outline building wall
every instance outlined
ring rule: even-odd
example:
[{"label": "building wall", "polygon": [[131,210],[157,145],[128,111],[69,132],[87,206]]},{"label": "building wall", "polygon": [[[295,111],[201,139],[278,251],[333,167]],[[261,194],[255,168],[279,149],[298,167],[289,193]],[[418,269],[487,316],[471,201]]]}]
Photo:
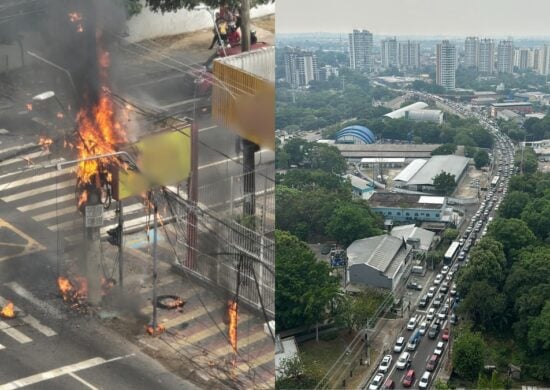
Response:
[{"label": "building wall", "polygon": [[412,69],[420,67],[420,45],[421,44],[409,41],[404,42],[399,42],[399,63],[400,67],[404,68],[408,68]]},{"label": "building wall", "polygon": [[436,46],[436,83],[444,87],[449,90],[455,89],[456,65],[457,58],[456,53],[456,47],[448,41],[444,41]]},{"label": "building wall", "polygon": [[368,72],[371,72],[373,68],[373,58],[372,54],[373,42],[373,36],[369,31],[365,30],[359,31],[360,30],[355,30],[348,35],[349,42],[350,68],[355,69],[364,70]]},{"label": "building wall", "polygon": [[479,63],[479,39],[476,37],[468,37],[465,41],[465,59],[464,63],[465,67],[477,67]]},{"label": "building wall", "polygon": [[443,215],[444,205],[439,209],[408,208],[390,207],[371,207],[374,212],[382,215],[386,219],[391,219],[397,221],[433,221],[437,222],[441,221]]},{"label": "building wall", "polygon": [[386,39],[381,42],[381,53],[382,65],[384,68],[395,67],[399,67],[398,60],[398,46],[397,41],[394,37],[393,39]]},{"label": "building wall", "polygon": [[494,42],[490,39],[481,39],[479,46],[479,61],[478,68],[479,72],[484,73],[490,74],[494,72]]},{"label": "building wall", "polygon": [[350,283],[364,284],[373,287],[381,288],[392,289],[393,286],[392,279],[389,278],[381,272],[371,267],[366,264],[354,264],[348,267],[348,279]]},{"label": "building wall", "polygon": [[497,68],[498,72],[505,73],[513,73],[514,57],[514,50],[512,41],[501,41],[498,46],[497,57]]},{"label": "building wall", "polygon": [[[135,16],[128,21],[128,40],[132,42],[164,36],[180,34],[213,27],[213,21],[212,16],[207,10],[195,11],[180,10],[176,12],[165,13],[164,15],[160,13],[155,13],[144,7],[141,13]],[[275,12],[275,3],[271,3],[253,8],[250,13],[252,19],[276,13]]]}]

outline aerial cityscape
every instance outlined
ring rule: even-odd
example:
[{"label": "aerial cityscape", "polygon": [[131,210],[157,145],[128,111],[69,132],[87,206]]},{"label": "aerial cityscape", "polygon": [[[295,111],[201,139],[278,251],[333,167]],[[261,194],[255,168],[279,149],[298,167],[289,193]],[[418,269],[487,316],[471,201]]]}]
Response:
[{"label": "aerial cityscape", "polygon": [[[299,7],[309,8],[308,18],[302,22],[283,0],[278,3],[276,47],[276,350],[276,388],[284,389],[492,388],[547,388],[550,382],[550,324],[550,245],[550,197],[550,86],[550,41],[547,29],[535,34],[530,28],[515,35],[502,33],[514,8],[510,2],[499,2],[491,17],[474,4],[452,20],[457,3],[432,1],[402,2],[390,18],[388,9],[397,5],[349,0],[336,9],[313,6],[308,0]],[[518,16],[514,27],[541,24],[539,16]],[[446,13],[449,17],[444,26],[427,33],[431,21]],[[397,19],[408,14],[411,24],[400,25]],[[330,18],[332,23],[314,23]],[[368,24],[380,26],[380,33]]]}]

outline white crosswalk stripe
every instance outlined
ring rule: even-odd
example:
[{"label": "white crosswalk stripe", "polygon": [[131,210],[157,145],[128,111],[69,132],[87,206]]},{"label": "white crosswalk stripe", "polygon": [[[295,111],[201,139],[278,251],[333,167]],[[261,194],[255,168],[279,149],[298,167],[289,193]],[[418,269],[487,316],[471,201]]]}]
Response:
[{"label": "white crosswalk stripe", "polygon": [[[24,312],[21,308],[14,304],[14,309],[19,317],[16,317],[32,327],[39,332],[46,336],[51,337],[58,334],[52,329],[44,325],[37,319],[31,315]],[[5,306],[9,301],[0,295],[0,306]]]},{"label": "white crosswalk stripe", "polygon": [[22,344],[31,342],[33,340],[15,328],[9,325],[5,322],[4,321],[0,321],[0,330],[17,341]]}]

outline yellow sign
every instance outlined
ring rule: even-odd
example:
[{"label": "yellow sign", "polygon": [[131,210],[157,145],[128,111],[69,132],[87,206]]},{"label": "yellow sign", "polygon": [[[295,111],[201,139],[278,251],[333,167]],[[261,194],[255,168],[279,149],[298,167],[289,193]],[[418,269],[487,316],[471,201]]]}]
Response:
[{"label": "yellow sign", "polygon": [[191,166],[191,128],[189,126],[178,130],[151,135],[132,145],[128,150],[130,154],[136,156],[138,170],[125,170],[121,168],[113,177],[114,185],[113,197],[118,201],[148,191],[151,187],[175,184],[184,180],[189,177]]},{"label": "yellow sign", "polygon": [[230,65],[215,61],[213,71],[216,78],[213,89],[212,100],[212,110],[214,118],[223,126],[227,126],[243,137],[265,148],[274,150],[275,110],[275,91],[274,84],[250,73]]}]

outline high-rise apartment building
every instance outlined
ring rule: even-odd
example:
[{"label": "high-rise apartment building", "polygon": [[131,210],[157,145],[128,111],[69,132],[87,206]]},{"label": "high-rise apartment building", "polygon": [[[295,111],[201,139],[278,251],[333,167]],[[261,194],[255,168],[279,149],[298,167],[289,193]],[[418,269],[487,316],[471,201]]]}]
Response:
[{"label": "high-rise apartment building", "polygon": [[386,68],[395,67],[397,68],[399,66],[398,59],[398,44],[396,38],[391,39],[385,39],[381,41],[381,57],[382,67]]},{"label": "high-rise apartment building", "polygon": [[549,75],[550,73],[550,44],[546,44],[543,48],[541,48],[539,52],[538,65],[538,73],[542,75]]},{"label": "high-rise apartment building", "polygon": [[350,68],[355,69],[364,70],[370,73],[373,69],[373,57],[372,53],[373,45],[373,36],[369,31],[365,30],[360,31],[355,29],[353,32],[349,34],[349,46]]},{"label": "high-rise apartment building", "polygon": [[478,68],[479,72],[484,73],[490,74],[494,72],[494,43],[492,39],[481,39],[479,45],[479,57]]},{"label": "high-rise apartment building", "polygon": [[284,55],[285,71],[285,80],[295,87],[307,86],[311,80],[319,80],[319,73],[316,55],[311,52],[297,49],[287,48]]},{"label": "high-rise apartment building", "polygon": [[405,41],[403,42],[399,42],[399,64],[401,68],[408,68],[412,69],[420,67],[420,45],[421,44],[409,41]]},{"label": "high-rise apartment building", "polygon": [[456,46],[445,39],[442,43],[437,44],[436,51],[436,83],[444,87],[449,90],[455,89],[455,83],[457,59]]},{"label": "high-rise apartment building", "polygon": [[516,59],[515,57],[515,66],[522,70],[532,68],[532,64],[530,67],[529,61],[532,50],[527,48],[523,48],[518,50],[516,53],[518,58]]},{"label": "high-rise apartment building", "polygon": [[497,68],[498,72],[503,73],[513,73],[514,61],[514,51],[513,42],[509,40],[500,41],[498,45],[497,54]]},{"label": "high-rise apartment building", "polygon": [[471,67],[479,67],[479,39],[476,37],[467,37],[465,41],[465,51],[464,66],[468,68]]}]

